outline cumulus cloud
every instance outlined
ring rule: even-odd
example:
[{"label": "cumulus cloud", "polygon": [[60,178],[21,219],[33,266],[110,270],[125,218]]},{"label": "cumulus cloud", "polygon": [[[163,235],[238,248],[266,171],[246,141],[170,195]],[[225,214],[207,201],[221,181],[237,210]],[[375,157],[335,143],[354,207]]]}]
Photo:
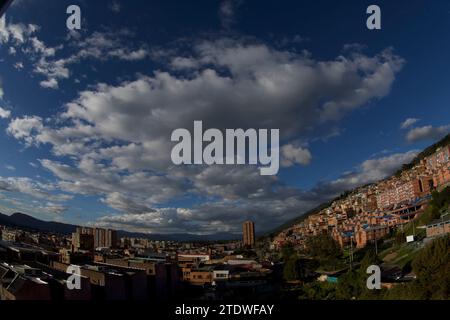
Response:
[{"label": "cumulus cloud", "polygon": [[291,144],[286,144],[281,149],[281,165],[287,167],[293,166],[294,164],[307,165],[311,162],[312,157],[310,152],[307,148],[297,147]]},{"label": "cumulus cloud", "polygon": [[10,117],[11,116],[11,112],[8,110],[4,109],[0,107],[0,118],[2,119],[6,119]]},{"label": "cumulus cloud", "polygon": [[41,81],[40,84],[43,88],[55,89],[59,89],[59,80],[70,78],[70,66],[81,61],[92,59],[104,61],[111,59],[117,59],[125,61],[136,61],[144,59],[149,55],[148,49],[142,47],[136,48],[129,48],[130,44],[130,37],[132,37],[132,33],[126,30],[115,32],[108,31],[102,32],[96,31],[84,38],[78,35],[67,45],[74,53],[65,57],[54,57],[56,51],[61,48],[46,48],[44,43],[36,39],[32,42],[34,51],[40,53],[40,59],[35,65],[35,72],[46,76],[47,80]]},{"label": "cumulus cloud", "polygon": [[[267,228],[298,215],[352,182],[365,182],[383,175],[384,171],[378,172],[365,163],[355,175],[343,177],[341,181],[306,192],[283,184],[277,177],[261,177],[256,166],[175,167],[170,160],[171,143],[170,136],[172,131],[179,128],[191,129],[195,120],[203,119],[204,128],[279,128],[282,139],[285,143],[281,148],[283,166],[307,165],[313,157],[308,149],[299,146],[304,145],[319,132],[327,137],[343,117],[374,99],[381,99],[389,93],[392,84],[404,61],[389,49],[371,57],[357,52],[327,60],[314,59],[311,55],[276,49],[263,43],[227,38],[195,42],[182,54],[172,52],[165,67],[149,75],[138,75],[135,79],[114,85],[103,83],[88,88],[64,106],[64,110],[50,121],[32,115],[13,119],[7,129],[9,134],[29,146],[48,145],[59,160],[41,159],[40,164],[58,179],[57,187],[66,193],[99,196],[104,204],[116,210],[117,214],[102,218],[99,223],[125,227],[129,229],[167,232],[191,230],[198,233],[209,233],[223,230],[236,231],[244,217],[258,221],[261,228]],[[109,48],[105,52],[114,52],[116,38],[97,34],[82,45],[78,58],[102,55],[96,48]],[[198,199],[198,204],[188,208],[173,208],[167,203],[191,197]],[[181,76],[176,70],[186,70]]]},{"label": "cumulus cloud", "polygon": [[[139,215],[131,214],[120,214],[104,216],[94,223],[106,227],[123,228],[136,231],[155,233],[173,233],[191,231],[197,234],[208,234],[216,232],[226,232],[239,233],[241,222],[247,219],[257,221],[260,230],[267,230],[301,214],[324,202],[336,197],[343,192],[385,178],[410,161],[417,155],[416,150],[404,153],[394,154],[379,158],[366,160],[353,171],[344,174],[336,180],[320,183],[310,190],[304,191],[279,185],[274,180],[266,190],[258,190],[256,184],[261,181],[254,181],[256,193],[239,186],[239,181],[244,181],[236,175],[231,177],[221,175],[217,168],[209,167],[200,180],[207,186],[217,186],[216,190],[211,190],[211,194],[219,194],[220,185],[227,190],[222,193],[228,195],[236,193],[237,197],[230,197],[217,201],[210,201],[188,208],[174,208],[170,207],[158,208],[153,211]],[[269,193],[271,188],[279,188],[280,192]],[[259,179],[255,175],[250,180]],[[247,197],[240,197],[241,192]]]},{"label": "cumulus cloud", "polygon": [[43,128],[42,118],[35,116],[26,116],[22,118],[16,118],[12,120],[9,124],[7,129],[7,133],[17,139],[23,140],[27,145],[31,145],[36,141],[33,135],[39,133]]},{"label": "cumulus cloud", "polygon": [[18,70],[22,70],[24,67],[24,66],[22,62],[18,62],[14,64],[14,68]]},{"label": "cumulus cloud", "polygon": [[127,175],[122,175],[120,170],[111,166],[106,166],[96,162],[91,159],[85,158],[75,167],[45,159],[40,161],[41,165],[60,179],[59,186],[64,191],[77,194],[103,196],[103,202],[118,210],[135,214],[139,213],[152,212],[151,206],[158,203],[162,203],[177,196],[182,194],[182,190],[176,177],[167,176],[158,176],[143,172],[138,172]]},{"label": "cumulus cloud", "polygon": [[0,191],[16,192],[28,195],[34,198],[45,200],[54,201],[58,202],[65,201],[72,199],[72,196],[65,194],[53,194],[48,192],[54,188],[49,185],[40,183],[26,177],[0,177]]},{"label": "cumulus cloud", "polygon": [[54,78],[50,78],[49,80],[45,80],[40,82],[41,87],[45,88],[58,89],[59,87],[58,81]]},{"label": "cumulus cloud", "polygon": [[121,11],[121,7],[120,3],[116,1],[112,1],[109,6],[109,8],[111,11],[115,13],[119,13]]},{"label": "cumulus cloud", "polygon": [[231,27],[235,22],[235,12],[237,8],[240,4],[240,0],[223,0],[220,5],[219,10],[219,17],[223,28],[227,29]]},{"label": "cumulus cloud", "polygon": [[118,31],[96,31],[86,37],[70,43],[70,47],[77,49],[77,52],[63,60],[68,64],[78,62],[85,59],[89,59],[106,60],[110,58],[116,58],[129,61],[141,60],[149,55],[149,51],[143,46],[133,48],[132,40],[134,34],[127,29],[123,29]]},{"label": "cumulus cloud", "polygon": [[431,125],[414,128],[409,131],[406,136],[406,140],[411,143],[426,140],[434,140],[432,141],[438,140],[442,138],[450,132],[450,125],[447,125],[435,127]]},{"label": "cumulus cloud", "polygon": [[[111,31],[96,31],[91,34],[87,35],[75,32],[71,32],[67,38],[67,43],[53,47],[49,46],[36,35],[41,27],[33,24],[19,24],[7,23],[4,15],[0,20],[0,44],[10,44],[9,51],[10,55],[15,55],[19,49],[23,52],[30,61],[33,67],[33,72],[46,78],[39,82],[40,86],[49,89],[58,89],[60,80],[68,79],[71,75],[70,66],[76,63],[87,60],[92,59],[105,61],[109,59],[117,59],[125,61],[136,61],[144,59],[150,55],[148,49],[144,46],[133,45],[132,41],[133,33],[127,30]],[[120,11],[120,6],[114,1],[110,9]],[[23,67],[23,62],[18,62],[13,66],[20,71]],[[64,56],[61,52],[61,48],[65,48],[67,53]]]},{"label": "cumulus cloud", "polygon": [[26,25],[21,23],[17,24],[12,23],[6,24],[6,15],[3,15],[0,19],[0,44],[5,44],[9,42],[16,44],[23,44],[27,39],[30,36],[37,31],[39,27],[33,24]]},{"label": "cumulus cloud", "polygon": [[417,122],[421,120],[420,119],[414,118],[408,118],[403,122],[402,122],[400,126],[401,128],[402,129],[406,129],[412,126],[417,123]]},{"label": "cumulus cloud", "polygon": [[[355,171],[344,174],[334,181],[319,184],[310,190],[306,191],[278,186],[283,189],[281,193],[273,193],[271,198],[267,192],[260,190],[262,197],[232,197],[221,201],[209,202],[189,208],[160,208],[150,213],[146,213],[137,217],[131,214],[104,216],[98,222],[104,226],[112,226],[147,232],[183,232],[187,230],[195,229],[198,234],[222,231],[231,232],[239,232],[240,221],[247,219],[258,221],[258,226],[262,229],[269,229],[277,224],[299,215],[324,201],[327,201],[350,189],[380,180],[390,175],[404,164],[410,162],[417,154],[416,150],[401,154],[395,154],[362,162]],[[244,194],[250,195],[259,193],[243,190],[239,183],[239,177],[230,178],[219,175],[215,168],[211,167],[206,170],[211,171],[203,174],[201,181],[212,180],[204,185],[210,185],[222,186],[227,190],[223,193],[230,195],[234,193],[228,190],[235,190],[237,195]],[[268,189],[277,185],[274,181]],[[255,182],[255,190],[257,190],[257,182]],[[217,190],[210,193],[218,194]]]},{"label": "cumulus cloud", "polygon": [[[69,74],[68,69],[63,66],[61,60],[52,60],[53,57],[58,50],[62,48],[61,46],[55,47],[47,47],[45,43],[34,35],[39,31],[40,27],[33,24],[28,24],[26,25],[21,23],[17,24],[6,22],[6,16],[3,16],[0,20],[0,44],[7,44],[11,45],[9,49],[10,54],[15,55],[19,48],[33,63],[35,73],[43,75],[47,77],[47,80],[41,82],[41,85],[45,88],[57,88],[57,84],[55,84],[59,78],[68,78]],[[13,66],[19,70],[23,68],[23,62],[18,62]]]},{"label": "cumulus cloud", "polygon": [[209,234],[219,232],[226,232],[237,233],[241,232],[241,224],[243,220],[250,219],[257,221],[259,230],[265,230],[283,222],[290,218],[299,214],[298,210],[303,207],[307,207],[311,206],[311,202],[305,202],[294,197],[292,197],[282,200],[239,201],[235,200],[217,201],[195,206],[192,208],[158,208],[153,212],[140,215],[125,214],[104,216],[96,222],[103,226],[108,227],[123,228],[136,231],[156,233],[172,233],[189,232],[197,234]]},{"label": "cumulus cloud", "polygon": [[[60,203],[47,202],[44,204],[39,204],[37,209],[43,212],[46,212],[57,215],[61,215],[67,211],[68,210],[68,206],[65,205]],[[35,211],[36,209],[32,210]]]}]

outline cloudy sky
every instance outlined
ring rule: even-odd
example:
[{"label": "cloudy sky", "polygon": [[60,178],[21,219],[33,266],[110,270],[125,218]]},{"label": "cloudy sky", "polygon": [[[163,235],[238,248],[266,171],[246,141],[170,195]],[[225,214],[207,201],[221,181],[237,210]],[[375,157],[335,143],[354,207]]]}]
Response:
[{"label": "cloudy sky", "polygon": [[[20,211],[42,219],[144,232],[212,234],[218,232],[238,233],[245,218],[255,220],[257,231],[269,230],[348,189],[383,178],[414,157],[416,152],[450,132],[450,43],[447,38],[450,22],[450,3],[443,1],[378,1],[382,11],[382,31],[369,31],[365,26],[367,1],[347,1],[334,4],[330,1],[232,1],[51,1],[17,0],[0,21],[0,212],[7,214]],[[172,131],[178,128],[192,129],[194,120],[202,120],[204,128],[280,128],[280,173],[276,176],[260,176],[257,166],[174,166],[170,159]],[[82,28],[78,31],[66,30],[66,7],[78,3],[82,12]]]}]

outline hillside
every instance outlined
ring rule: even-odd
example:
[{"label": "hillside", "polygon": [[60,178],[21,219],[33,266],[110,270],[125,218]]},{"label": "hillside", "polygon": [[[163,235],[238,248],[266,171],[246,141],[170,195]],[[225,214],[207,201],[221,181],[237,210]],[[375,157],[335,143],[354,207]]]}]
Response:
[{"label": "hillside", "polygon": [[277,234],[283,230],[301,222],[306,219],[306,218],[319,212],[330,205],[333,200],[332,201],[321,204],[318,206],[295,218],[288,221],[278,227],[267,233],[262,236],[260,238],[271,237]]},{"label": "hillside", "polygon": [[449,144],[450,144],[450,134],[444,137],[444,138],[432,145],[428,147],[418,154],[410,163],[406,164],[405,164],[393,175],[400,175],[402,172],[410,169],[416,165],[423,159],[428,156],[429,156],[434,153],[437,149]]},{"label": "hillside", "polygon": [[[352,190],[345,191],[341,196],[335,199],[328,202],[322,204],[313,209],[308,211],[293,219],[279,226],[266,234],[266,236],[272,236],[280,232],[285,229],[289,228],[298,223],[304,220],[309,216],[314,214],[327,207],[335,200],[349,194],[354,191],[364,186],[361,186]],[[411,162],[407,164],[403,164],[401,168],[391,176],[398,176],[404,171],[411,169],[423,159],[428,156],[432,154],[439,148],[450,144],[450,133],[444,137],[444,138],[432,145],[428,147],[418,154]]]},{"label": "hillside", "polygon": [[57,222],[43,221],[22,213],[15,213],[9,217],[8,221],[13,225],[18,227],[27,228],[34,230],[45,231],[50,231],[56,233],[65,234],[69,234],[76,231],[77,226],[69,224],[61,223]]}]

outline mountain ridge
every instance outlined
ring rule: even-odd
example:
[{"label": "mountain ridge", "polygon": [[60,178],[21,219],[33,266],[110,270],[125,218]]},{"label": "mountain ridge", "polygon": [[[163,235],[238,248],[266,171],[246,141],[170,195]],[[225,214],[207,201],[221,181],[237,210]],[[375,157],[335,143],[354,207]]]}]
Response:
[{"label": "mountain ridge", "polygon": [[[17,212],[9,216],[4,214],[0,213],[0,225],[12,227],[24,228],[29,230],[33,230],[47,232],[52,232],[62,234],[70,234],[76,231],[77,225],[51,221],[46,221],[38,219],[26,214]],[[226,241],[238,239],[240,235],[236,235],[228,233],[218,233],[210,235],[196,235],[187,233],[166,235],[164,234],[148,234],[136,232],[130,232],[122,230],[118,230],[118,237],[135,237],[144,238],[157,241],[191,241],[195,242],[200,241]]]}]

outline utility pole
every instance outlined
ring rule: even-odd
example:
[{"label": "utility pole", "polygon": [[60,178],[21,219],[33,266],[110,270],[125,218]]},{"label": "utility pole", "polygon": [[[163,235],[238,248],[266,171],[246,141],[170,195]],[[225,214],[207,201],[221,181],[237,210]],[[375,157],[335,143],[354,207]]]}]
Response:
[{"label": "utility pole", "polygon": [[350,270],[352,269],[353,259],[353,245],[352,236],[350,236]]},{"label": "utility pole", "polygon": [[376,230],[375,232],[375,246],[376,256],[378,256],[377,240]]},{"label": "utility pole", "polygon": [[445,228],[444,221],[444,217],[450,214],[450,210],[449,212],[445,212],[447,213],[441,215],[441,222],[443,234],[445,234]]}]

